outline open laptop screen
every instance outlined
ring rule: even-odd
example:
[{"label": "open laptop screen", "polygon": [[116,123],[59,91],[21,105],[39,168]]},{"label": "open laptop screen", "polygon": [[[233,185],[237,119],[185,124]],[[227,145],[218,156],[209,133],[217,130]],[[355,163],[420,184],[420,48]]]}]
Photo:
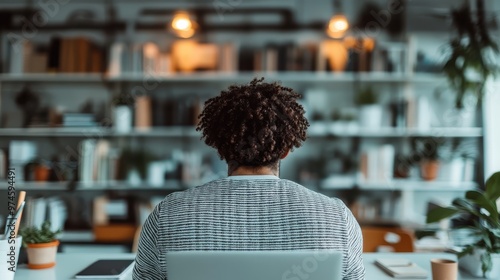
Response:
[{"label": "open laptop screen", "polygon": [[172,280],[253,280],[257,279],[264,280],[298,280],[302,279],[315,280],[342,280],[342,253],[337,251],[325,250],[298,250],[296,251],[180,251],[168,252],[166,257],[167,267],[167,279]]}]

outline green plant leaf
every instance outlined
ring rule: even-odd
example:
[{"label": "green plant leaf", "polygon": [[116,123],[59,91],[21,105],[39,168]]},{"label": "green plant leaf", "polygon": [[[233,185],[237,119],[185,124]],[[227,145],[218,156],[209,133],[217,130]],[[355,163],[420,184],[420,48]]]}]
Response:
[{"label": "green plant leaf", "polygon": [[483,277],[486,277],[486,272],[490,271],[492,267],[492,262],[491,255],[487,252],[486,252],[482,254],[480,258],[481,259],[482,267]]},{"label": "green plant leaf", "polygon": [[486,194],[490,200],[495,201],[500,197],[500,172],[495,172],[486,182]]},{"label": "green plant leaf", "polygon": [[474,246],[472,245],[467,245],[461,252],[457,254],[458,259],[459,258],[462,258],[463,256],[472,254],[474,250]]},{"label": "green plant leaf", "polygon": [[434,209],[433,209],[428,213],[426,222],[429,223],[433,223],[452,216],[458,213],[460,211],[459,210],[453,207],[439,207]]},{"label": "green plant leaf", "polygon": [[469,201],[473,202],[479,206],[479,207],[483,208],[487,211],[488,211],[491,217],[494,221],[498,221],[498,212],[497,207],[495,202],[489,199],[490,198],[486,196],[486,194],[480,191],[473,190],[471,191],[467,191],[466,193],[466,197]]}]

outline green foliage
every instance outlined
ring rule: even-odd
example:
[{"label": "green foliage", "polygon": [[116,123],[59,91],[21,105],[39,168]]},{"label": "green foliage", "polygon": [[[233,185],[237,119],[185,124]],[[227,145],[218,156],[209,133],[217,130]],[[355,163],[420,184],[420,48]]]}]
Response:
[{"label": "green foliage", "polygon": [[476,243],[468,245],[459,256],[460,257],[472,253],[474,249],[484,249],[485,253],[481,258],[483,275],[492,268],[491,254],[496,253],[500,253],[500,223],[499,214],[496,202],[500,195],[500,171],[490,177],[486,183],[486,191],[474,190],[466,192],[465,198],[457,198],[452,202],[452,206],[446,207],[441,207],[434,209],[427,214],[427,223],[432,223],[458,215],[462,216],[467,215],[474,218],[474,225],[463,227],[471,230],[473,235],[479,239]]},{"label": "green foliage", "polygon": [[362,89],[358,94],[356,99],[356,103],[361,106],[364,105],[369,105],[376,104],[377,102],[377,97],[374,91],[371,87],[369,87]]},{"label": "green foliage", "polygon": [[129,106],[134,104],[135,103],[135,99],[134,98],[131,94],[127,94],[123,93],[113,97],[112,102],[113,105],[118,106]]},{"label": "green foliage", "polygon": [[25,228],[20,231],[20,234],[22,237],[24,247],[28,244],[32,244],[47,243],[57,240],[57,234],[61,233],[61,230],[53,231],[50,228],[51,225],[49,221],[45,221],[40,228],[32,227]]},{"label": "green foliage", "polygon": [[[463,97],[469,93],[475,94],[481,99],[487,79],[498,71],[498,67],[494,63],[494,56],[499,54],[499,50],[498,46],[491,38],[486,27],[483,0],[476,0],[477,10],[474,18],[468,0],[461,7],[452,11],[453,24],[457,30],[457,37],[451,39],[448,45],[449,49],[449,53],[444,65],[443,69],[448,79],[450,86],[457,92],[456,103],[456,108],[463,108]],[[470,72],[477,73],[480,77],[469,77]]]}]

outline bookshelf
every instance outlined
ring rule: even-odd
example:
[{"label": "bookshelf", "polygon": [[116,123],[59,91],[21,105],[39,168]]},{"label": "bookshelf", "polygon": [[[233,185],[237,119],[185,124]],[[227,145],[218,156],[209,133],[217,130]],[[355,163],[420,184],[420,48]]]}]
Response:
[{"label": "bookshelf", "polygon": [[[248,82],[255,77],[264,77],[268,80],[278,80],[307,95],[308,89],[322,88],[330,100],[339,101],[351,98],[356,90],[366,85],[384,89],[378,92],[384,99],[379,104],[388,100],[428,94],[433,88],[447,85],[446,79],[442,74],[413,72],[410,67],[398,72],[381,71],[377,69],[351,69],[345,72],[335,72],[326,69],[329,65],[301,71],[279,69],[279,57],[272,63],[265,61],[253,71],[235,66],[183,73],[177,70],[160,73],[143,67],[140,71],[126,67],[114,74],[110,74],[108,60],[99,66],[103,71],[96,73],[78,73],[61,69],[51,73],[0,73],[0,113],[14,104],[10,102],[23,86],[27,85],[40,90],[40,96],[48,95],[55,100],[61,99],[61,105],[69,105],[73,102],[83,102],[80,96],[84,94],[91,98],[102,98],[108,105],[113,96],[148,81],[159,83],[150,94],[160,98],[170,98],[172,94],[182,98],[198,97],[209,92],[213,95],[230,84]],[[5,148],[10,140],[25,140],[40,143],[42,149],[52,150],[56,153],[64,153],[67,146],[76,147],[79,142],[89,138],[102,139],[121,149],[128,146],[154,148],[160,150],[167,146],[171,149],[205,152],[199,133],[191,126],[154,126],[145,130],[133,129],[129,132],[117,132],[112,128],[98,126],[94,127],[64,127],[0,128],[0,148]],[[335,127],[333,120],[312,121],[308,133],[311,143],[302,154],[313,154],[338,145],[343,149],[342,143],[353,143],[354,149],[348,150],[352,158],[358,158],[362,144],[368,142],[397,144],[418,137],[440,137],[449,139],[481,141],[487,133],[480,124],[472,127],[433,126],[425,128],[407,127],[356,128],[347,130]],[[72,32],[81,32],[109,53],[116,43],[133,42],[131,47],[135,47],[135,38],[140,47],[149,42],[157,43],[163,55],[170,52],[166,50],[177,40],[165,35],[165,24],[130,22],[115,20],[84,24],[64,24],[54,18],[49,25],[39,29],[45,45],[53,36],[70,37]],[[388,193],[401,197],[401,204],[410,208],[414,205],[423,208],[426,201],[419,194],[458,196],[463,192],[480,187],[481,175],[477,180],[458,183],[444,180],[426,182],[416,179],[395,179],[388,182],[374,182],[357,180],[356,175],[352,175],[349,182],[331,184],[324,179],[310,186],[328,195],[336,195],[342,192],[359,192],[361,197],[377,193],[389,197]],[[78,178],[73,182],[19,182],[16,187],[38,193],[65,194],[70,190],[78,196],[90,198],[97,192],[112,192],[116,191],[138,195],[158,192],[164,194],[194,186],[197,182],[185,182],[175,179],[167,179],[162,186],[152,186],[145,182],[138,186],[123,180],[111,180],[82,183]],[[250,34],[239,34],[237,40],[215,39],[220,34],[224,35],[225,30],[213,30],[199,40],[223,47],[234,40],[239,47],[256,44],[251,55],[260,54],[264,56],[282,51],[280,43],[291,41],[300,50],[308,43],[286,35],[274,30],[270,31],[271,37],[257,40]],[[304,159],[292,154],[283,165],[283,171],[290,179],[298,173],[295,163]],[[311,38],[316,49],[313,53],[325,61],[318,53],[323,38],[323,22],[318,29],[305,37]],[[21,26],[9,26],[5,31],[18,31]],[[398,219],[409,221],[412,213],[405,212],[405,217]],[[482,158],[478,158],[477,163],[481,173]],[[6,183],[0,182],[0,190],[6,189]],[[409,57],[411,44],[407,42],[408,52],[405,56]],[[232,57],[241,58],[239,52],[234,52]],[[130,56],[134,57],[134,50],[128,50]],[[481,152],[483,148],[479,145],[474,148]],[[353,105],[340,103],[339,107]],[[101,33],[112,33],[104,36],[100,38]],[[391,46],[388,39],[384,44]],[[382,55],[374,52],[373,57]],[[142,4],[129,4],[136,7]]]}]

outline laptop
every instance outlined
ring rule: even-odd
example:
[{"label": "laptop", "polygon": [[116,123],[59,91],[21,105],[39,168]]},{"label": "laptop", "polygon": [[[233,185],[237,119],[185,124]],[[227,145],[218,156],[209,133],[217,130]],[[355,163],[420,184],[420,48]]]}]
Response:
[{"label": "laptop", "polygon": [[167,275],[167,279],[172,280],[253,280],[257,279],[262,280],[302,279],[315,280],[342,280],[342,253],[338,251],[326,250],[297,250],[295,251],[175,251],[166,253]]}]

